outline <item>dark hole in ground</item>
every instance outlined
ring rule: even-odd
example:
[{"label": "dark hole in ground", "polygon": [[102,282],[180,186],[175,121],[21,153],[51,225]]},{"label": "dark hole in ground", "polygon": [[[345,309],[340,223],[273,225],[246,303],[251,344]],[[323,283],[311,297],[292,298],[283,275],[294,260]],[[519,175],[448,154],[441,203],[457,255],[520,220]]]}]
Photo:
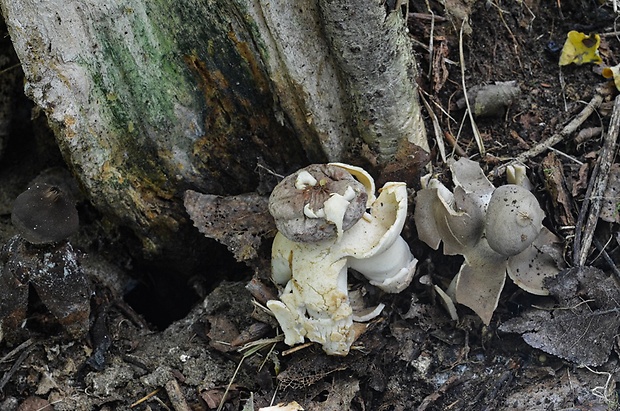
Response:
[{"label": "dark hole in ground", "polygon": [[159,272],[150,272],[144,280],[134,282],[131,289],[125,296],[125,300],[135,311],[143,316],[146,321],[158,330],[163,330],[174,321],[182,318],[188,313],[199,298],[195,291],[185,282],[176,280],[171,277],[169,273]]},{"label": "dark hole in ground", "polygon": [[210,245],[208,255],[193,275],[183,275],[149,264],[136,268],[132,275],[136,279],[129,287],[124,297],[125,301],[150,324],[158,330],[163,330],[175,321],[184,318],[196,304],[200,303],[204,297],[214,289],[222,279],[233,281],[248,280],[252,277],[250,269],[242,263],[237,262],[225,246],[215,243]]}]

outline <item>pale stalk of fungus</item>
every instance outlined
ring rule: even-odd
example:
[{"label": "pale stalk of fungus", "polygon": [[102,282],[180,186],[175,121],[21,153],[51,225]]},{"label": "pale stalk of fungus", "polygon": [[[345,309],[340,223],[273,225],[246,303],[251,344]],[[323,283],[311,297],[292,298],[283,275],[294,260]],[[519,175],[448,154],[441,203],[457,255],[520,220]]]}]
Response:
[{"label": "pale stalk of fungus", "polygon": [[506,171],[506,179],[509,184],[513,184],[522,186],[528,190],[532,190],[533,186],[526,174],[526,168],[523,164],[519,163],[515,163],[507,166]]},{"label": "pale stalk of fungus", "polygon": [[[413,257],[406,242],[400,236],[406,218],[407,204],[407,192],[405,183],[387,183],[381,190],[379,197],[375,199],[372,192],[367,192],[368,198],[375,200],[370,203],[370,212],[364,214],[355,224],[338,235],[321,241],[305,242],[293,241],[280,232],[276,235],[272,250],[272,279],[284,287],[279,300],[268,301],[267,305],[274,314],[283,330],[286,344],[293,345],[308,340],[320,343],[327,354],[346,355],[356,337],[354,319],[367,321],[380,314],[383,305],[354,313],[348,296],[347,273],[350,267],[368,278],[370,283],[387,292],[393,293],[402,291],[411,282],[417,260]],[[350,166],[344,165],[358,175],[366,189],[374,188],[374,181],[364,170]],[[334,207],[348,207],[348,201],[334,203]],[[328,164],[332,167],[341,167],[341,164]],[[333,215],[339,215],[337,209]]]}]

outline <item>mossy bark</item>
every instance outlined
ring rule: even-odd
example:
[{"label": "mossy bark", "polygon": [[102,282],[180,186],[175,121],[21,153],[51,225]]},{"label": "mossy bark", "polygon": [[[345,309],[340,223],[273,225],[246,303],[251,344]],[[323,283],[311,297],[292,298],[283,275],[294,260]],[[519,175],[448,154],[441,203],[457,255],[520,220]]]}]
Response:
[{"label": "mossy bark", "polygon": [[[90,0],[0,0],[2,11],[25,72],[27,94],[45,110],[66,160],[98,209],[119,219],[141,238],[146,251],[157,252],[179,239],[176,234],[187,222],[181,196],[186,189],[221,195],[254,191],[259,183],[257,162],[282,174],[310,162],[345,160],[350,147],[359,137],[367,114],[350,100],[351,87],[341,58],[333,58],[336,32],[326,31],[320,5],[317,1],[208,0]],[[412,57],[403,30],[386,30],[369,34],[399,45],[397,54],[389,53],[405,75],[406,98],[414,97],[402,111],[394,99],[385,100],[395,113],[408,117],[420,115],[408,109],[415,103]],[[422,145],[426,140],[419,128],[394,134],[394,128],[382,129],[371,130],[380,139],[402,140],[418,134],[413,140]],[[403,27],[398,11],[386,12],[380,2],[369,4],[360,1],[350,7],[373,8],[376,16],[390,17],[385,24]],[[366,135],[363,139],[380,152],[380,145]],[[376,49],[362,49],[370,61]],[[373,76],[372,81],[389,81],[383,76]]]}]

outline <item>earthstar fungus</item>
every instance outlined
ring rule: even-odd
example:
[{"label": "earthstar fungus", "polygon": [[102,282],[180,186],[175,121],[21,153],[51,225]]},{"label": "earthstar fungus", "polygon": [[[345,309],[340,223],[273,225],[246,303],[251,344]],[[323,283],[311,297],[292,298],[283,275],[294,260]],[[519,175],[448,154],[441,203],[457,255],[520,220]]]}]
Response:
[{"label": "earthstar fungus", "polygon": [[427,180],[425,188],[417,193],[414,217],[420,239],[436,250],[443,241],[443,252],[447,255],[463,254],[465,261],[448,290],[448,294],[457,302],[467,306],[476,312],[485,324],[489,324],[505,282],[506,274],[521,288],[528,292],[539,295],[547,295],[548,291],[543,284],[545,278],[554,276],[559,272],[554,257],[554,245],[559,239],[541,224],[545,216],[534,195],[521,185],[510,184],[495,188],[486,177],[477,163],[467,159],[461,159],[450,165],[455,188],[452,192],[436,179]]},{"label": "earthstar fungus", "polygon": [[368,321],[380,314],[383,305],[357,312],[353,311],[348,291],[347,276],[348,268],[354,269],[369,279],[370,283],[388,293],[398,293],[408,286],[414,273],[417,261],[410,252],[409,247],[400,234],[404,225],[407,212],[407,192],[405,183],[390,182],[385,184],[376,199],[374,181],[364,169],[340,163],[332,163],[325,165],[313,165],[299,171],[284,179],[274,191],[270,199],[270,209],[279,229],[272,248],[272,279],[283,287],[279,300],[268,301],[267,305],[276,317],[285,335],[285,344],[292,345],[303,342],[305,338],[321,344],[327,354],[346,355],[356,337],[354,322]]},{"label": "earthstar fungus", "polygon": [[78,230],[78,216],[74,204],[59,188],[38,182],[15,199],[12,215],[12,220],[19,233],[8,241],[0,252],[1,269],[0,274],[0,316],[3,326],[7,329],[16,329],[26,317],[28,304],[29,285],[31,285],[45,306],[67,330],[72,337],[81,337],[88,331],[90,307],[90,286],[78,262],[78,256],[66,238]]}]

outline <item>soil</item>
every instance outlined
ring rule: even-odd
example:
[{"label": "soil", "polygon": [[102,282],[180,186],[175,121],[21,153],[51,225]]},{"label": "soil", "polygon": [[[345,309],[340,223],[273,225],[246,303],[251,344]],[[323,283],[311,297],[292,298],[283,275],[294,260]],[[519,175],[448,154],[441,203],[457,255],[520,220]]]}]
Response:
[{"label": "soil", "polygon": [[[217,267],[223,280],[214,284],[203,275],[183,279],[181,284],[161,276],[151,265],[135,256],[132,236],[97,213],[74,187],[43,116],[17,91],[21,86],[19,68],[14,68],[7,83],[15,93],[10,133],[0,167],[0,242],[5,243],[15,232],[10,223],[11,202],[36,177],[62,183],[77,196],[82,228],[71,244],[81,252],[81,264],[94,286],[90,331],[86,338],[70,338],[32,291],[26,324],[16,330],[6,330],[0,349],[0,411],[29,410],[214,410],[257,410],[270,404],[297,402],[305,410],[600,410],[619,408],[616,383],[620,378],[615,331],[604,341],[602,361],[589,362],[582,356],[569,357],[548,344],[541,351],[527,344],[518,332],[502,332],[500,326],[533,308],[554,302],[552,297],[534,297],[507,283],[490,325],[485,326],[473,312],[459,305],[459,321],[453,321],[434,295],[433,283],[445,289],[463,260],[434,251],[417,239],[412,217],[404,234],[420,264],[411,287],[398,295],[382,295],[352,275],[351,286],[363,288],[387,305],[380,317],[372,321],[346,357],[327,356],[312,343],[292,351],[278,339],[274,322],[254,304],[247,286],[253,270],[235,262],[231,255]],[[597,93],[604,98],[596,113],[552,148],[525,160],[535,193],[548,216],[544,224],[564,241],[566,265],[575,265],[572,255],[578,213],[584,201],[590,175],[604,141],[616,90],[593,64],[558,66],[560,51],[570,30],[601,34],[600,54],[605,66],[616,66],[620,44],[612,2],[582,0],[460,1],[430,2],[430,14],[425,2],[411,2],[408,22],[419,65],[419,81],[449,155],[453,151],[478,161],[497,186],[505,182],[502,165],[563,129]],[[477,86],[515,81],[497,93],[491,110],[474,118],[486,149],[482,155],[473,135],[470,118],[458,104],[463,95],[463,82],[473,95]],[[601,268],[612,289],[617,285],[611,278],[619,254],[615,223],[599,222],[594,244],[606,244],[605,255],[593,245],[585,265]],[[429,111],[424,111],[433,150],[430,163],[434,173],[449,183]],[[590,333],[588,341],[597,341],[596,328],[567,330],[564,338],[575,347],[580,344],[571,333]],[[263,264],[268,261],[268,246],[257,251]],[[469,16],[462,35],[463,56],[459,52],[461,22]],[[6,43],[7,67],[17,63]],[[240,353],[239,348],[251,340],[260,343]],[[571,195],[561,202],[556,187]],[[461,75],[460,58],[465,62],[465,79]],[[617,305],[606,310],[617,316]]]}]

